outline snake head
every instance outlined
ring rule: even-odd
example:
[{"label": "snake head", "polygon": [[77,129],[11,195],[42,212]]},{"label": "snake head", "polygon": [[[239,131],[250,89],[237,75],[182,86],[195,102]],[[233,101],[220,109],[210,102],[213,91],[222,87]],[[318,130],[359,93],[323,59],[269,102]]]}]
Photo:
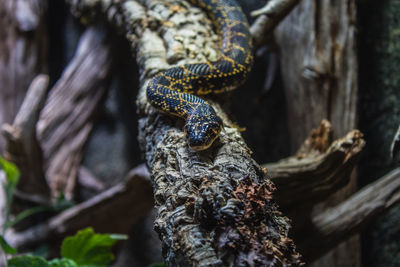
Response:
[{"label": "snake head", "polygon": [[188,139],[189,147],[194,150],[200,151],[209,148],[218,136],[222,128],[222,121],[216,114],[213,108],[209,104],[205,103],[200,105],[194,110],[192,112],[186,121],[184,128],[185,133]]}]

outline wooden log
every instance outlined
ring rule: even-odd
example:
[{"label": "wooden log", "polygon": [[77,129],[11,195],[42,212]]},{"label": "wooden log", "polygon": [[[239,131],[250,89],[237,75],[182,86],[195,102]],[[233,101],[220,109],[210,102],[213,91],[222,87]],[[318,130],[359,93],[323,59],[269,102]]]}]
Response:
[{"label": "wooden log", "polygon": [[[143,85],[139,92],[138,101],[139,109],[144,116],[139,122],[139,139],[145,151],[147,163],[150,167],[155,188],[155,197],[158,214],[155,228],[161,237],[163,243],[165,260],[168,266],[185,265],[197,266],[224,265],[241,265],[246,261],[259,266],[271,264],[297,265],[301,262],[293,243],[288,237],[289,223],[276,208],[270,196],[273,189],[271,182],[265,178],[262,168],[251,158],[251,154],[240,134],[239,130],[231,123],[222,109],[213,102],[218,114],[224,121],[224,131],[215,145],[207,151],[195,152],[190,150],[181,128],[181,123],[160,114],[149,107],[145,97],[146,83],[153,73],[157,72],[168,63],[187,63],[209,60],[219,52],[211,52],[206,59],[207,51],[214,51],[218,46],[214,44],[208,49],[208,40],[219,40],[212,33],[211,24],[197,8],[177,4],[174,8],[159,1],[146,1],[146,8],[150,10],[154,4],[158,3],[158,15],[162,21],[169,20],[174,25],[179,25],[178,29],[161,26],[161,32],[166,31],[164,37],[169,46],[165,47],[156,31],[146,30],[138,33],[137,54],[139,66],[147,75],[142,77]],[[181,48],[190,47],[196,48],[185,56],[185,51],[180,50],[168,37],[178,35],[185,41],[181,44]],[[173,9],[181,9],[179,13],[174,14]],[[193,38],[204,35],[204,39]],[[153,46],[149,47],[148,42],[152,42]],[[180,31],[186,25],[186,31]],[[252,208],[250,203],[257,203]],[[201,50],[202,54],[194,53]]]},{"label": "wooden log", "polygon": [[106,32],[100,27],[89,27],[81,38],[75,55],[57,82],[51,90],[48,98],[42,111],[37,125],[38,137],[43,150],[46,178],[51,188],[52,196],[58,196],[61,192],[69,199],[73,198],[77,175],[82,155],[82,149],[93,126],[92,120],[93,115],[106,92],[110,83],[111,61],[111,42]]}]

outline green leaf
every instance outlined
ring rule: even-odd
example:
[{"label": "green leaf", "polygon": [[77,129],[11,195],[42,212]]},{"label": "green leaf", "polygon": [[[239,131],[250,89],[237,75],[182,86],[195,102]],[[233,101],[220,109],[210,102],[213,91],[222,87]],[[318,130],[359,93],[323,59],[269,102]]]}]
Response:
[{"label": "green leaf", "polygon": [[63,258],[61,259],[54,259],[48,262],[49,263],[49,267],[81,267],[77,265],[76,262],[70,259]]},{"label": "green leaf", "polygon": [[124,240],[128,238],[124,235],[106,234],[95,234],[92,228],[87,228],[77,232],[75,236],[65,238],[62,244],[61,251],[62,257],[74,260],[79,266],[83,265],[94,266],[107,266],[114,258],[114,256],[110,250],[112,245],[119,240]]},{"label": "green leaf", "polygon": [[18,182],[20,174],[18,169],[15,164],[12,163],[7,161],[2,157],[0,155],[0,166],[4,171],[6,175],[7,181],[9,185],[14,187],[15,188]]},{"label": "green leaf", "polygon": [[[4,172],[5,173],[7,182],[3,185],[6,195],[6,202],[5,221],[7,222],[9,221],[9,217],[11,204],[15,188],[17,186],[20,174],[18,168],[12,163],[7,161],[2,157],[0,155],[0,167]],[[2,230],[3,235],[7,228],[5,225]]]},{"label": "green leaf", "polygon": [[10,254],[14,254],[18,251],[17,250],[9,245],[6,241],[2,235],[0,235],[0,248],[6,253]]},{"label": "green leaf", "polygon": [[13,259],[8,260],[8,267],[50,267],[44,258],[36,256],[24,255],[22,256],[20,256],[12,258]]}]

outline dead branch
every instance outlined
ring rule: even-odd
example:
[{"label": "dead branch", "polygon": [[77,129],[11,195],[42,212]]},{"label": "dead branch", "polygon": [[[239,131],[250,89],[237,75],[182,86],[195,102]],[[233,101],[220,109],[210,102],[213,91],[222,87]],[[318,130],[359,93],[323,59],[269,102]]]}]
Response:
[{"label": "dead branch", "polygon": [[46,177],[51,189],[52,195],[56,196],[62,192],[68,199],[72,199],[75,187],[77,173],[79,168],[83,146],[92,128],[92,116],[109,86],[111,67],[111,43],[105,31],[99,27],[92,27],[87,29],[81,38],[76,54],[67,67],[60,78],[51,90],[45,105],[41,112],[39,121],[37,125],[38,136],[43,152],[45,163]]},{"label": "dead branch", "polygon": [[[308,236],[299,242],[299,250],[303,253],[304,257],[310,261],[319,257],[324,253],[350,236],[358,232],[365,225],[385,212],[396,204],[400,202],[400,168],[396,168],[381,178],[365,187],[340,204],[335,207],[318,214],[312,218],[313,225],[313,229]],[[324,242],[314,242],[317,240],[324,240]]]},{"label": "dead branch", "polygon": [[36,137],[36,123],[39,117],[39,113],[43,105],[46,98],[48,83],[48,75],[38,75],[32,82],[28,90],[24,100],[12,125],[4,124],[2,129],[2,133],[5,137],[6,143],[5,158],[17,164],[21,174],[18,188],[22,193],[40,196],[42,198],[48,198],[50,192],[44,177],[42,162],[42,152]]},{"label": "dead branch", "polygon": [[305,142],[299,151],[296,156],[285,159],[275,163],[263,164],[272,180],[277,186],[276,198],[279,205],[286,209],[293,209],[298,205],[307,202],[317,203],[325,199],[330,195],[348,183],[351,172],[357,164],[360,153],[365,144],[361,134],[357,129],[350,132],[344,137],[333,142],[330,123],[324,120],[318,129],[312,131],[311,135]]},{"label": "dead branch", "polygon": [[392,142],[390,150],[390,155],[392,160],[395,160],[396,158],[396,154],[397,156],[400,150],[400,125],[399,125],[395,135]]},{"label": "dead branch", "polygon": [[[132,225],[140,219],[153,208],[152,187],[149,178],[149,174],[145,166],[141,165],[129,172],[126,178],[116,185],[94,197],[73,207],[66,210],[52,218],[48,221],[39,225],[34,226],[22,232],[7,231],[6,238],[9,243],[18,248],[23,248],[49,240],[58,240],[68,234],[73,234],[78,230],[90,226],[99,232],[109,232],[128,233]],[[114,218],[124,218],[117,220]]]},{"label": "dead branch", "polygon": [[250,29],[254,41],[256,45],[261,45],[266,42],[275,28],[290,12],[301,0],[269,0],[263,8],[256,10],[251,13],[251,16],[259,16],[256,20],[252,25]]}]

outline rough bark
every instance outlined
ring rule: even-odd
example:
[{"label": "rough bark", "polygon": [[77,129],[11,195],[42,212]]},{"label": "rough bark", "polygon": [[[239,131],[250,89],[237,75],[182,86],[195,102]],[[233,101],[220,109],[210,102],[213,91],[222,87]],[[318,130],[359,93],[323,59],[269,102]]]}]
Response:
[{"label": "rough bark", "polygon": [[[278,27],[275,36],[280,50],[282,75],[287,99],[289,126],[293,148],[297,149],[305,138],[308,132],[318,124],[324,118],[331,121],[335,137],[343,135],[354,128],[356,123],[357,66],[355,36],[355,1],[319,1],[303,0]],[[335,266],[335,262],[341,266],[359,266],[359,247],[357,237],[355,239],[337,251],[337,255],[332,255],[316,264],[327,266]],[[319,205],[315,210],[321,210],[340,202],[355,191],[355,183],[353,178],[348,187],[335,195],[323,205]]]},{"label": "rough bark", "polygon": [[[252,158],[249,150],[241,137],[238,129],[231,124],[226,115],[218,105],[213,104],[224,121],[224,131],[217,142],[210,150],[203,152],[195,152],[190,150],[181,128],[182,123],[161,115],[148,106],[145,96],[146,84],[151,75],[160,70],[169,63],[191,63],[192,59],[205,61],[204,51],[213,51],[216,46],[208,48],[208,40],[216,40],[208,21],[199,9],[175,3],[173,8],[158,1],[157,9],[153,8],[156,1],[146,1],[145,6],[151,12],[157,10],[161,21],[167,21],[178,27],[173,28],[162,26],[157,31],[145,30],[138,35],[137,50],[138,64],[146,75],[142,76],[143,85],[140,90],[138,100],[139,111],[145,116],[139,122],[139,137],[145,152],[147,163],[152,171],[152,177],[155,189],[155,198],[158,215],[156,222],[156,230],[159,234],[163,243],[165,260],[168,266],[203,266],[227,264],[240,265],[247,261],[257,265],[278,264],[299,264],[299,256],[295,251],[291,240],[287,239],[288,221],[278,212],[271,199],[272,184],[264,176],[262,169]],[[170,42],[170,36],[181,36],[192,44]],[[162,32],[167,48],[157,32]],[[182,48],[190,48],[188,56]],[[194,49],[201,51],[203,55],[196,54]],[[250,202],[256,203],[252,209]],[[206,38],[193,38],[202,35]],[[152,42],[153,46],[149,47],[148,42]],[[218,52],[212,52],[211,57]]]},{"label": "rough bark", "polygon": [[349,175],[356,165],[360,157],[360,154],[365,145],[362,135],[358,130],[353,130],[343,137],[334,141],[332,139],[332,131],[331,126],[328,121],[323,121],[317,129],[313,130],[310,136],[304,143],[296,155],[275,163],[264,164],[263,167],[267,168],[268,174],[277,187],[276,199],[280,206],[286,210],[296,210],[304,203],[317,203],[327,199],[332,194],[344,186],[349,182]]},{"label": "rough bark", "polygon": [[[3,123],[12,123],[13,120],[24,98],[27,89],[33,78],[38,74],[46,70],[46,37],[43,17],[45,10],[45,2],[40,0],[17,0],[13,1],[5,0],[0,0],[0,7],[0,88],[0,128]],[[5,140],[0,135],[0,153],[4,152]]]},{"label": "rough bark", "polygon": [[[216,143],[210,150],[203,152],[194,152],[189,149],[182,130],[182,122],[158,113],[148,105],[145,96],[146,84],[155,73],[176,64],[190,63],[216,59],[218,38],[213,32],[210,22],[201,10],[190,6],[185,2],[153,1],[149,0],[138,3],[134,1],[125,1],[117,9],[119,14],[111,13],[114,9],[99,1],[95,5],[109,12],[107,17],[117,23],[120,15],[128,36],[137,54],[137,60],[141,73],[141,86],[137,101],[140,113],[143,117],[139,122],[139,139],[145,153],[147,163],[151,170],[155,191],[155,199],[158,216],[156,223],[156,229],[163,243],[165,260],[168,266],[204,266],[226,264],[241,264],[247,261],[256,264],[298,264],[300,260],[291,240],[287,238],[289,226],[288,221],[277,210],[270,196],[273,187],[270,181],[265,179],[262,168],[251,158],[249,150],[241,137],[238,129],[228,120],[226,115],[216,103],[212,102],[218,113],[224,119],[225,129]],[[77,13],[86,14],[92,9],[84,5],[84,1],[71,1]],[[250,203],[242,197],[246,196],[257,204],[253,209],[249,208]]]},{"label": "rough bark", "polygon": [[99,27],[90,27],[82,36],[76,54],[64,71],[60,78],[51,90],[42,111],[37,125],[38,137],[43,151],[45,174],[53,196],[57,196],[63,192],[68,199],[73,199],[77,175],[82,157],[82,148],[93,126],[93,115],[109,85],[111,68],[111,42],[105,30]]}]

